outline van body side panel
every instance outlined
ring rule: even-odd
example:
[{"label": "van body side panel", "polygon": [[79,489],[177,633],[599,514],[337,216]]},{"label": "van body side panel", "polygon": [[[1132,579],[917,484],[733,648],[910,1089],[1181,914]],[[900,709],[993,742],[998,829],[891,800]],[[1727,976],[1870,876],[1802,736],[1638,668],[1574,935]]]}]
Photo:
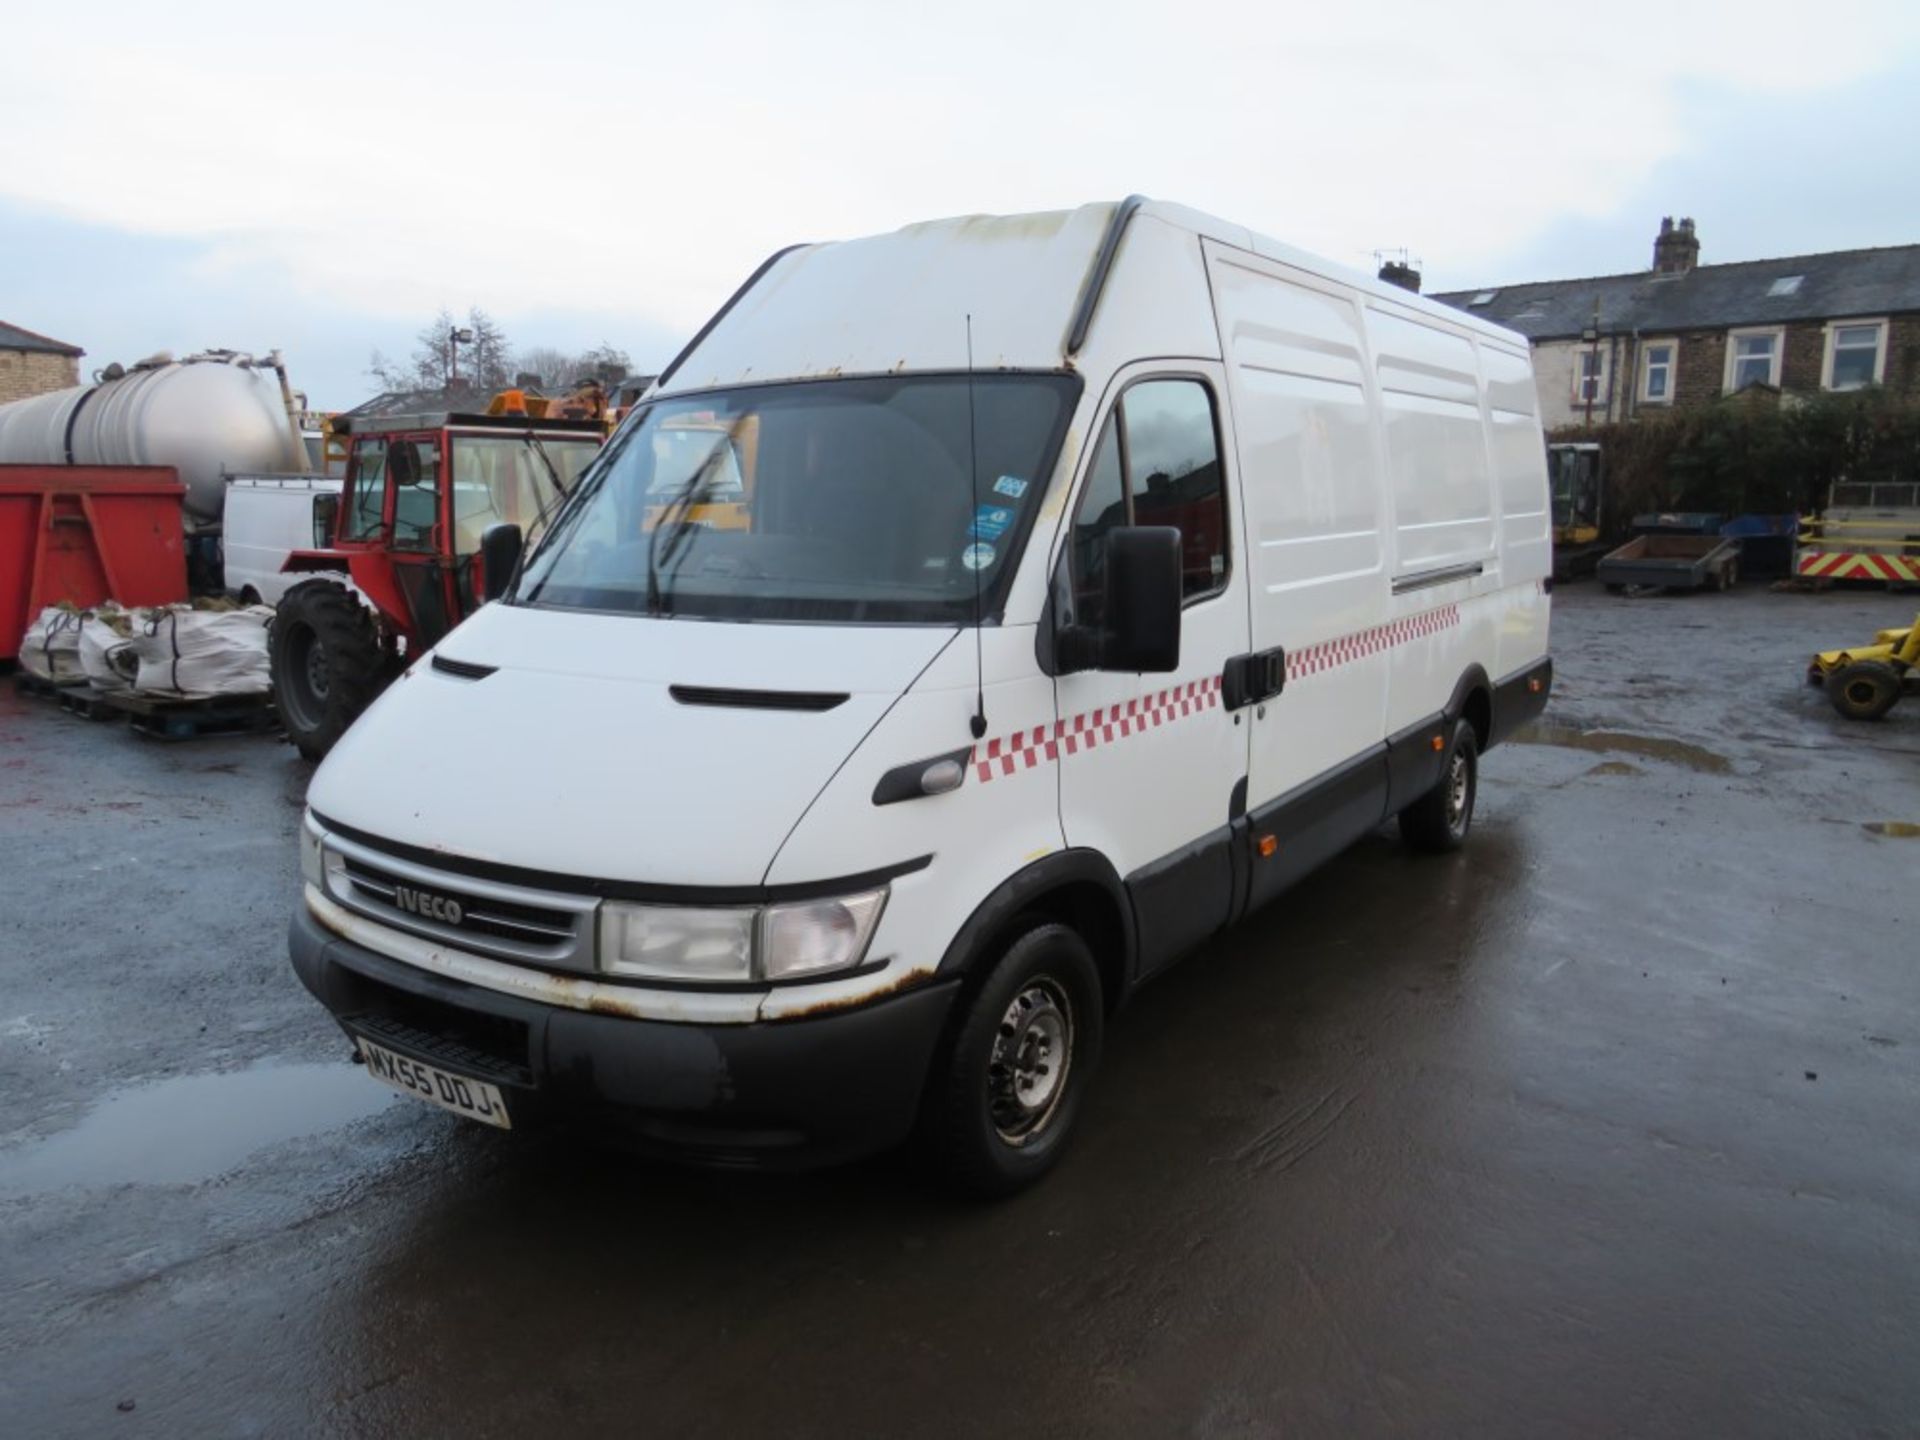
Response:
[{"label": "van body side panel", "polygon": [[[1490,365],[1486,339],[1441,318],[1374,296],[1365,306],[1391,478],[1391,626],[1403,640],[1393,648],[1385,721],[1387,735],[1429,724],[1459,701],[1464,676],[1500,677],[1516,649],[1536,658],[1545,648],[1544,598],[1537,580],[1540,554],[1524,542],[1509,554],[1507,514],[1511,504],[1521,517],[1511,533],[1530,541],[1528,510],[1544,508],[1544,456],[1536,425],[1527,418],[1508,423],[1505,408],[1522,402],[1513,367],[1496,356]],[[1521,479],[1510,492],[1501,479],[1507,470],[1524,478],[1528,462],[1521,439],[1529,432],[1539,490],[1530,493]],[[1395,787],[1395,805],[1404,804],[1405,776]]]},{"label": "van body side panel", "polygon": [[[1352,290],[1259,256],[1209,244],[1207,250],[1227,368],[1249,534],[1252,648],[1285,647],[1287,684],[1282,694],[1248,714],[1251,727],[1248,810],[1258,813],[1272,801],[1295,792],[1381,741],[1393,636],[1389,634],[1385,485],[1361,313]],[[1252,892],[1256,899],[1270,889],[1256,860]],[[1334,807],[1351,822],[1368,807]]]},{"label": "van body side panel", "polygon": [[1489,426],[1489,448],[1499,513],[1503,597],[1507,602],[1498,621],[1497,664],[1487,667],[1494,677],[1510,676],[1540,660],[1547,651],[1549,610],[1543,587],[1552,567],[1550,516],[1544,447],[1530,362],[1525,353],[1484,339],[1479,344]]}]

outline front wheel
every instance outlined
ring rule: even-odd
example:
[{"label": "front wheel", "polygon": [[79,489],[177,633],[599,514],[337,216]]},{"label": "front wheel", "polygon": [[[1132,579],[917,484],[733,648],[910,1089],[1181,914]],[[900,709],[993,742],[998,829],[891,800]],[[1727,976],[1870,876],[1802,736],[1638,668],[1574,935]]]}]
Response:
[{"label": "front wheel", "polygon": [[270,682],[275,704],[288,737],[307,759],[319,761],[381,690],[388,676],[387,656],[364,605],[342,585],[331,580],[310,580],[292,587],[279,603],[269,629]]},{"label": "front wheel", "polygon": [[1008,1195],[1038,1180],[1056,1163],[1070,1135],[1100,1051],[1103,1026],[1102,987],[1086,941],[1065,925],[1045,922],[1011,943],[967,1002],[957,1029],[935,1066],[923,1108],[919,1138],[935,1167],[955,1187],[984,1198]]},{"label": "front wheel", "polygon": [[1826,679],[1826,690],[1831,703],[1840,715],[1851,720],[1872,721],[1884,717],[1900,697],[1902,686],[1901,674],[1889,663],[1869,660],[1851,662],[1834,670]]},{"label": "front wheel", "polygon": [[1456,721],[1443,764],[1440,782],[1430,791],[1399,814],[1399,823],[1403,839],[1414,849],[1432,853],[1443,853],[1460,849],[1469,836],[1477,793],[1478,738],[1472,725],[1463,718]]}]

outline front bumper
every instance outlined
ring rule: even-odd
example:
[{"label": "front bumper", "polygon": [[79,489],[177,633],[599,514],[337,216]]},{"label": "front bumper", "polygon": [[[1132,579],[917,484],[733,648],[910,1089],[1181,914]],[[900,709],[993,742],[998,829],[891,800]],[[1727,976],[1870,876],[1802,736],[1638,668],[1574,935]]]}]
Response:
[{"label": "front bumper", "polygon": [[711,1164],[797,1169],[847,1160],[898,1144],[912,1129],[926,1073],[958,985],[939,981],[822,1017],[733,1025],[706,1025],[612,1016],[542,1004],[461,983],[376,953],[324,929],[303,906],[292,920],[289,942],[293,967],[306,987],[346,1029],[429,1063],[500,1084],[514,1121],[603,1117],[609,1109],[621,1112],[621,1128],[645,1149]]}]

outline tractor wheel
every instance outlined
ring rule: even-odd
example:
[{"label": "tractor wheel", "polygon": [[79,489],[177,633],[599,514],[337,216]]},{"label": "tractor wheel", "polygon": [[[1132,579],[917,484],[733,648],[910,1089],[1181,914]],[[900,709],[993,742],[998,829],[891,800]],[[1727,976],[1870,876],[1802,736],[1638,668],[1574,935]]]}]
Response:
[{"label": "tractor wheel", "polygon": [[1900,697],[1902,686],[1900,674],[1892,665],[1879,661],[1856,661],[1836,668],[1826,680],[1827,696],[1839,714],[1848,719],[1869,721],[1881,719]]},{"label": "tractor wheel", "polygon": [[336,581],[315,579],[293,586],[280,600],[268,634],[272,695],[289,739],[308,760],[320,760],[384,686],[389,676],[388,658],[366,609],[354,595]]}]

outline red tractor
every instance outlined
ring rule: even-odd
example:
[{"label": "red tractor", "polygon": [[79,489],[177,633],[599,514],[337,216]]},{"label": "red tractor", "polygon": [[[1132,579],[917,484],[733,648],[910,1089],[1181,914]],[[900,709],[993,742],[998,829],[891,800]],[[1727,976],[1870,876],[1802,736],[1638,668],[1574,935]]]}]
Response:
[{"label": "red tractor", "polygon": [[282,569],[311,575],[290,588],[279,603],[270,634],[271,685],[288,737],[308,759],[319,759],[412,657],[431,647],[475,608],[485,593],[480,537],[492,525],[512,522],[531,540],[544,528],[606,437],[604,419],[528,415],[549,405],[508,391],[485,414],[437,413],[383,417],[337,433],[349,448],[344,485],[337,502],[315,511],[315,549],[292,551]]}]

